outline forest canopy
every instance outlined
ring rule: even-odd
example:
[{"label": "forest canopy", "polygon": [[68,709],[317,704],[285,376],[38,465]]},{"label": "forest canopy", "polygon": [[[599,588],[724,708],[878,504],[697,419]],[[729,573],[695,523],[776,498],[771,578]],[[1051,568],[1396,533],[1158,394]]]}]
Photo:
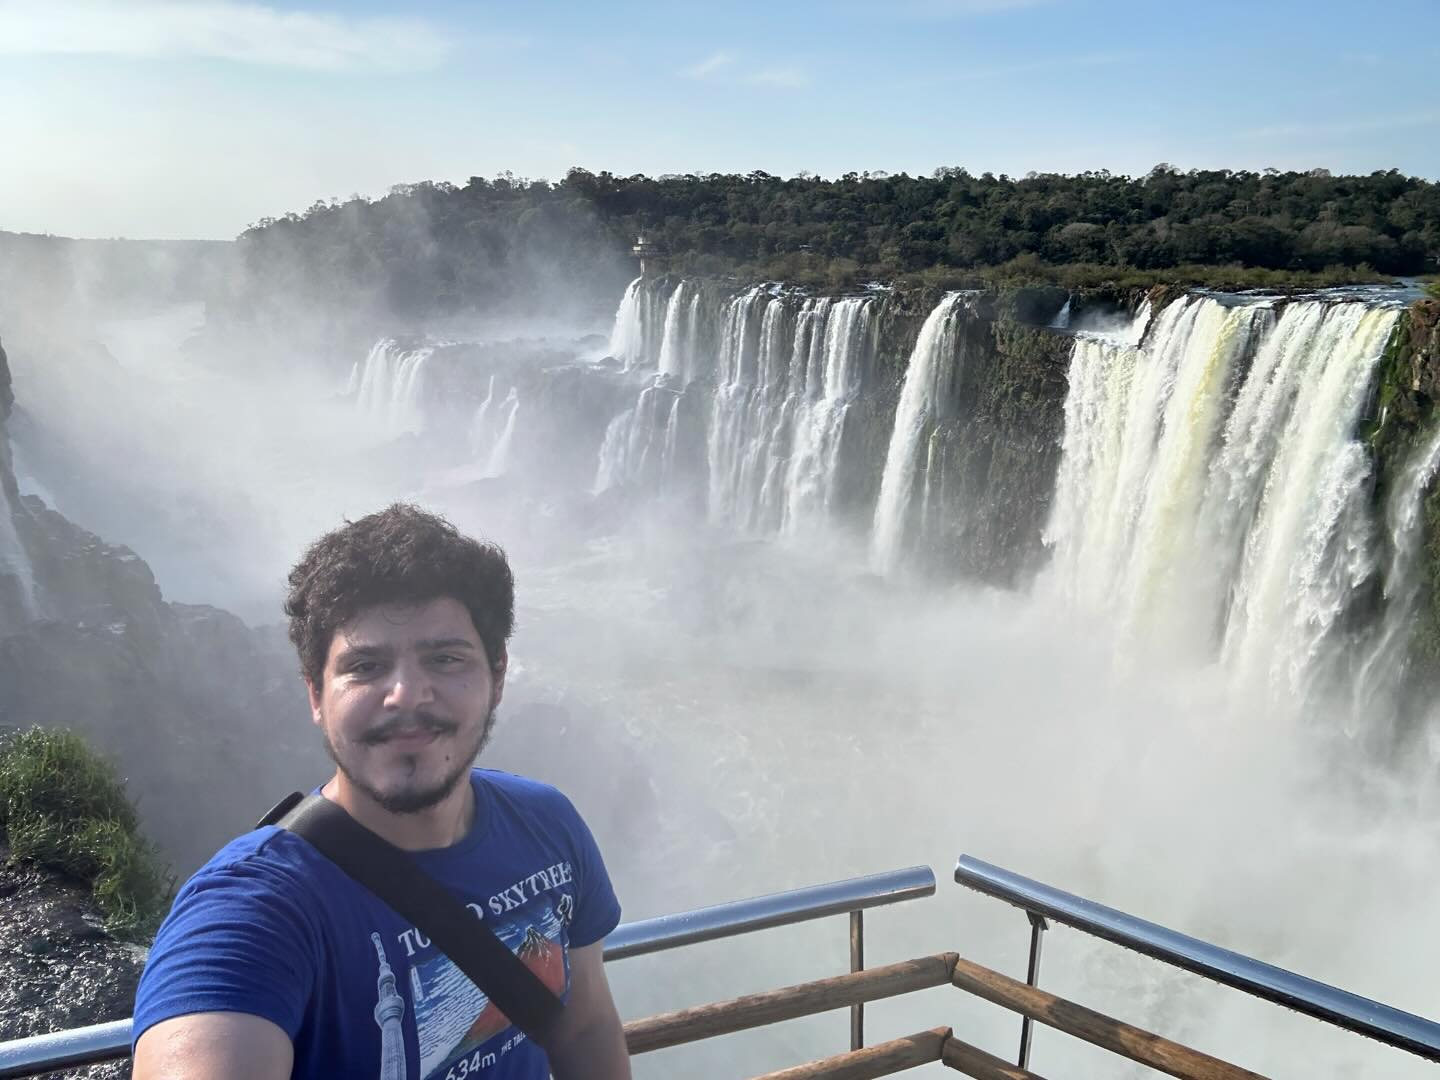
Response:
[{"label": "forest canopy", "polygon": [[[578,301],[610,302],[636,268],[629,248],[641,233],[663,253],[665,267],[682,272],[776,278],[837,287],[920,274],[943,277],[1009,267],[1026,277],[1061,281],[1141,275],[1168,280],[1317,283],[1423,274],[1440,270],[1440,184],[1391,172],[1335,177],[1326,172],[1179,171],[1163,163],[1138,179],[1102,171],[1073,175],[1035,174],[1014,178],[945,167],[926,177],[865,173],[826,179],[804,174],[788,179],[763,173],[623,177],[574,168],[558,183],[513,177],[472,178],[464,185],[428,182],[397,187],[382,199],[317,202],[306,211],[260,221],[239,237],[239,252],[253,282],[319,302],[381,301],[395,314],[419,316],[520,303],[563,289]],[[1233,273],[1237,268],[1260,273],[1259,279]]]}]

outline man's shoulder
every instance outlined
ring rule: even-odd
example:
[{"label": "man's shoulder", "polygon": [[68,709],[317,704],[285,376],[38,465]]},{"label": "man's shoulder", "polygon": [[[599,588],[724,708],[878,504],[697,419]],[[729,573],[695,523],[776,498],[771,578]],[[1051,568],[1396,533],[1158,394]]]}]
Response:
[{"label": "man's shoulder", "polygon": [[491,799],[508,804],[510,810],[527,818],[550,822],[571,832],[576,825],[584,828],[582,816],[567,795],[553,785],[524,776],[490,768],[475,768],[472,774],[478,787],[488,790]]},{"label": "man's shoulder", "polygon": [[475,767],[472,771],[472,775],[478,783],[485,785],[492,791],[520,802],[543,805],[571,807],[570,800],[557,788],[547,783],[517,774],[496,769]]},{"label": "man's shoulder", "polygon": [[316,866],[325,862],[312,847],[292,833],[274,826],[264,826],[236,837],[218,851],[190,877],[181,893],[212,887],[222,882],[229,883],[244,882],[249,887],[245,891],[263,892],[282,889],[290,896],[304,895],[315,882]]}]

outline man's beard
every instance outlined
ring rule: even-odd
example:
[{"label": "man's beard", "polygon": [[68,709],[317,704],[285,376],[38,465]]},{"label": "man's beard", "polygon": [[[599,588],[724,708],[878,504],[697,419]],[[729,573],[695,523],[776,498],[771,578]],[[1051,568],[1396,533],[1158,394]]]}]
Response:
[{"label": "man's beard", "polygon": [[[327,753],[352,785],[390,814],[413,814],[432,808],[449,796],[468,775],[474,762],[488,743],[495,721],[496,705],[491,705],[470,751],[460,753],[451,771],[430,787],[387,793],[376,789],[349,768],[336,750],[327,732],[322,728],[323,739]],[[411,717],[398,718],[369,733],[359,741],[367,745],[379,744],[391,732],[399,728],[418,726],[424,729],[448,734],[456,729],[453,723],[440,720],[423,711]]]}]

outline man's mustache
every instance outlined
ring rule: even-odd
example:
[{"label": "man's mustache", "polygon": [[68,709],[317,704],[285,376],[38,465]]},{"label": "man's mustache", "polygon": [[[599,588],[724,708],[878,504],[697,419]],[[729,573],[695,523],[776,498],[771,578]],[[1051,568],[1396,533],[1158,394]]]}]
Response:
[{"label": "man's mustache", "polygon": [[401,733],[410,733],[414,731],[421,731],[432,734],[454,734],[458,729],[458,724],[453,721],[440,718],[428,712],[418,712],[413,714],[403,714],[392,717],[362,736],[359,741],[367,745],[374,745],[385,741]]}]

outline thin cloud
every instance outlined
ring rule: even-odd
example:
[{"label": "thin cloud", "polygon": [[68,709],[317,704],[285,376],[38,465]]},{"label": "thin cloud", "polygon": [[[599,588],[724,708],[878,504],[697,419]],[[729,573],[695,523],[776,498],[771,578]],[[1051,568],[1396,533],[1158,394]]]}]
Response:
[{"label": "thin cloud", "polygon": [[1364,133],[1440,125],[1440,110],[1418,113],[1381,117],[1352,121],[1311,123],[1307,122],[1273,125],[1243,130],[1238,133],[1242,138],[1253,139],[1339,137]]},{"label": "thin cloud", "polygon": [[735,53],[721,50],[713,53],[703,60],[682,70],[683,76],[693,79],[704,79],[712,77],[733,66],[736,60]]},{"label": "thin cloud", "polygon": [[812,79],[808,72],[796,67],[776,67],[756,71],[746,76],[743,81],[755,85],[792,89],[801,88],[811,85]]},{"label": "thin cloud", "polygon": [[257,65],[327,71],[367,69],[408,70],[432,68],[442,63],[451,48],[447,39],[427,22],[409,18],[361,18],[305,11],[283,11],[271,6],[213,0],[186,3],[181,0],[75,0],[63,4],[50,0],[0,0],[0,54],[60,54],[107,55],[138,58],[207,57]]}]

